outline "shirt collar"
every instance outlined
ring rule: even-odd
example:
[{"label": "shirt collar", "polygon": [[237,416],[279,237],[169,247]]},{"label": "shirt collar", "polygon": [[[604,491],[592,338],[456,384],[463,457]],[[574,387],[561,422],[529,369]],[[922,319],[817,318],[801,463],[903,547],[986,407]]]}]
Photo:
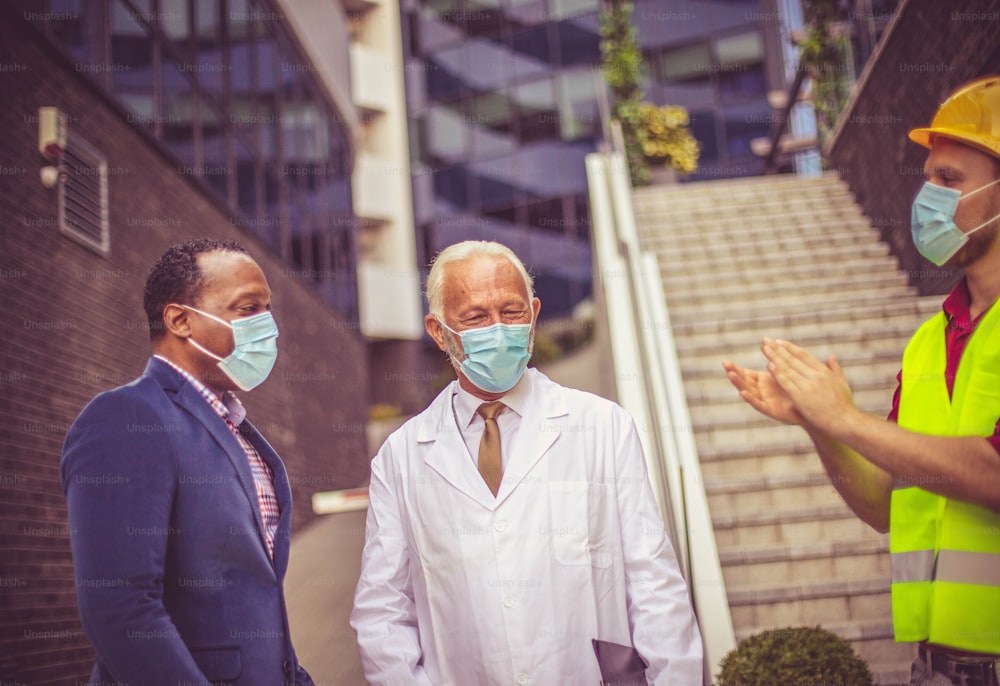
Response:
[{"label": "shirt collar", "polygon": [[187,381],[192,384],[199,393],[220,417],[236,426],[240,425],[246,419],[246,411],[240,400],[231,392],[227,391],[221,398],[186,370],[165,357],[155,354],[153,357],[164,362],[176,371]]},{"label": "shirt collar", "polygon": [[964,331],[971,329],[975,323],[971,319],[971,296],[968,289],[967,280],[963,277],[947,296],[942,305],[944,313],[950,327]]},{"label": "shirt collar", "polygon": [[[456,383],[456,391],[454,399],[455,412],[460,426],[464,429],[471,425],[476,416],[476,411],[485,401],[473,395],[461,387],[460,383]],[[530,394],[530,388],[531,384],[529,370],[526,370],[514,387],[505,393],[499,400],[519,416],[523,416]]]}]

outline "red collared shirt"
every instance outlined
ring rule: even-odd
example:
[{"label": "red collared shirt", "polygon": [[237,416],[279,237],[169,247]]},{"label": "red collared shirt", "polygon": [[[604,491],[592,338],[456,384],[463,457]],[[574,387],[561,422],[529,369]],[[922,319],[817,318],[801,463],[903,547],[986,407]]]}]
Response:
[{"label": "red collared shirt", "polygon": [[[970,296],[965,279],[955,286],[942,305],[947,320],[946,333],[946,368],[945,375],[949,396],[952,394],[956,373],[963,353],[973,333],[987,310],[980,314],[975,320],[971,320],[970,305]],[[901,388],[901,379],[902,369],[897,375],[897,387],[894,394],[892,409],[887,419],[897,423]],[[987,438],[996,451],[1000,454],[1000,418],[998,418],[993,435]]]},{"label": "red collared shirt", "polygon": [[264,527],[265,538],[269,555],[273,559],[275,536],[280,515],[280,510],[273,484],[273,472],[253,446],[238,429],[246,417],[246,412],[241,402],[232,392],[226,392],[224,401],[192,375],[171,361],[159,355],[153,356],[168,364],[193,385],[212,408],[225,422],[227,426],[237,439],[247,456],[251,468],[258,500],[258,504]]}]

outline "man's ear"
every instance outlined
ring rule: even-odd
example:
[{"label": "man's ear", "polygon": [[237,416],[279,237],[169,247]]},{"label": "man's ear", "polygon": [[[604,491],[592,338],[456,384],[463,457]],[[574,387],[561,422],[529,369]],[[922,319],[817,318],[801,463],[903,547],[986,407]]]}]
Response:
[{"label": "man's ear", "polygon": [[425,316],[425,329],[438,346],[440,350],[447,352],[447,348],[445,338],[445,332],[439,321],[434,315],[429,314]]},{"label": "man's ear", "polygon": [[163,314],[163,321],[166,331],[180,338],[188,338],[191,334],[190,323],[188,317],[188,310],[180,305],[174,304],[169,304],[164,307]]}]

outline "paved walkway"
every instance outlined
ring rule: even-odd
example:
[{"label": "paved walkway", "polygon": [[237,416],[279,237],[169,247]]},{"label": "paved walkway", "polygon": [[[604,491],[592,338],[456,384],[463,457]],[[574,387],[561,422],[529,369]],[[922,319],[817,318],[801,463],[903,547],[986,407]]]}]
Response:
[{"label": "paved walkway", "polygon": [[289,568],[285,583],[285,588],[293,642],[302,665],[308,670],[318,686],[365,686],[354,633],[348,622],[359,572],[366,510],[324,516],[296,535],[292,543]]}]

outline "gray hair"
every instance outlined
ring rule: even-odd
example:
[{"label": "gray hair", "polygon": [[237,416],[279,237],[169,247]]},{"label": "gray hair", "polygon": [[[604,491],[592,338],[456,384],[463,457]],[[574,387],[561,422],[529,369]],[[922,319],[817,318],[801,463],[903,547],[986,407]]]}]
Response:
[{"label": "gray hair", "polygon": [[534,298],[533,280],[521,261],[511,249],[499,242],[471,240],[453,244],[442,250],[433,261],[426,283],[426,295],[430,314],[443,319],[443,298],[442,294],[445,268],[448,264],[478,257],[484,257],[509,260],[522,276],[529,301]]}]

